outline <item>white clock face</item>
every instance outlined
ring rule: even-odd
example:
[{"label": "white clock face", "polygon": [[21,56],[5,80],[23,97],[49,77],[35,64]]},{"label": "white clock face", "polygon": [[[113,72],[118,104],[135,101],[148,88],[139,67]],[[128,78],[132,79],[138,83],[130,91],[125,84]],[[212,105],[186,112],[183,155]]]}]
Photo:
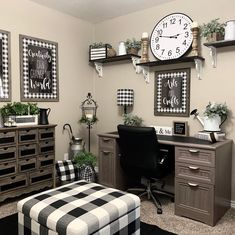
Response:
[{"label": "white clock face", "polygon": [[186,53],[190,47],[193,39],[191,30],[191,26],[192,20],[187,15],[180,13],[175,13],[167,16],[160,20],[154,28],[150,38],[150,47],[153,54],[157,59],[162,60],[176,59],[180,57]]}]

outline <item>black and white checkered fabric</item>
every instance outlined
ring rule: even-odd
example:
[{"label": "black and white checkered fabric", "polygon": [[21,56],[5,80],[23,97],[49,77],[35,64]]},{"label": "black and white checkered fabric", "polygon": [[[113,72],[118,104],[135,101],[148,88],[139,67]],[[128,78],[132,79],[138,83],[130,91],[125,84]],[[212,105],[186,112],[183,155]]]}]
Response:
[{"label": "black and white checkered fabric", "polygon": [[0,77],[0,98],[8,99],[10,95],[9,90],[9,79],[10,81],[9,72],[9,32],[4,31],[0,31],[0,37],[1,43],[2,49],[1,47],[2,65],[2,77]]},{"label": "black and white checkered fabric", "polygon": [[134,103],[134,90],[132,89],[118,89],[117,92],[117,105],[122,106],[132,106]]},{"label": "black and white checkered fabric", "polygon": [[95,180],[95,171],[93,167],[89,165],[84,165],[80,167],[79,166],[79,171],[80,179],[86,180],[86,181],[90,182],[94,182]]},{"label": "black and white checkered fabric", "polygon": [[[58,99],[58,95],[57,72],[57,44],[58,43],[45,41],[41,39],[33,38],[25,36],[23,36],[22,41],[22,53],[23,59],[22,57],[23,65],[23,96],[24,98],[35,99]],[[29,45],[36,46],[43,48],[49,49],[52,59],[51,63],[52,65],[52,72],[51,76],[52,80],[52,92],[50,93],[34,93],[29,91],[29,68],[28,51],[28,47]]]},{"label": "black and white checkered fabric", "polygon": [[61,181],[65,181],[78,180],[79,178],[79,169],[73,163],[71,160],[60,160],[56,162],[56,167],[57,175]]},{"label": "black and white checkered fabric", "polygon": [[[18,202],[17,206],[18,212],[18,223],[19,235],[24,235],[28,234],[33,235],[58,235],[86,235],[90,234],[103,235],[127,235],[131,234],[140,235],[140,199],[135,195],[112,188],[108,188],[95,183],[90,183],[83,181],[78,181],[28,197]],[[26,232],[31,231],[31,233]]]}]

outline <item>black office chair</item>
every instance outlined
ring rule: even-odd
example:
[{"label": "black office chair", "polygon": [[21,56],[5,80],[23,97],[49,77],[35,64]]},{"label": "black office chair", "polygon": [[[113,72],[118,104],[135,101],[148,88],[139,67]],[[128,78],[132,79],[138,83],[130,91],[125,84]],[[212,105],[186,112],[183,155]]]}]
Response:
[{"label": "black office chair", "polygon": [[156,205],[158,214],[162,213],[161,203],[155,193],[160,193],[169,196],[173,199],[174,195],[170,193],[162,191],[157,190],[156,186],[152,184],[156,179],[161,180],[172,172],[174,168],[174,156],[166,156],[165,154],[161,154],[156,133],[154,127],[137,127],[122,125],[118,125],[117,127],[119,135],[120,157],[121,166],[126,174],[130,176],[138,177],[141,182],[141,177],[145,177],[147,180],[147,186],[138,188],[130,188],[126,191],[133,192],[137,191],[142,193],[139,194],[140,197],[147,194],[148,199],[152,198],[155,205]]}]

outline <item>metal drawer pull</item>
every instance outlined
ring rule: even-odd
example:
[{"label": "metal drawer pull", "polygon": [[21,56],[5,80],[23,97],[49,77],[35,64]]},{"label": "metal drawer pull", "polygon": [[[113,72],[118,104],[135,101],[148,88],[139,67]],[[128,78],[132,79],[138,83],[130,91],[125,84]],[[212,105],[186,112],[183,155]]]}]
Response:
[{"label": "metal drawer pull", "polygon": [[105,154],[109,154],[110,152],[111,151],[107,151],[103,150],[102,152]]},{"label": "metal drawer pull", "polygon": [[107,142],[111,140],[107,138],[103,138],[103,141]]},{"label": "metal drawer pull", "polygon": [[192,153],[198,153],[199,151],[200,150],[190,149],[189,148],[189,152]]},{"label": "metal drawer pull", "polygon": [[198,170],[200,168],[198,167],[193,166],[189,166],[187,167],[191,170]]},{"label": "metal drawer pull", "polygon": [[191,187],[197,187],[198,185],[199,184],[189,183],[187,184]]}]

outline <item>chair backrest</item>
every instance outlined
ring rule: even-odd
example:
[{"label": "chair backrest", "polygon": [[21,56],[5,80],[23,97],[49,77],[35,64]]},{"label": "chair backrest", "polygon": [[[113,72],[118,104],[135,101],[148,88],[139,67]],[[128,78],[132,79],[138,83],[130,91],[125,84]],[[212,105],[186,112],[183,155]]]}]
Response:
[{"label": "chair backrest", "polygon": [[130,174],[136,174],[134,173],[145,175],[152,175],[157,168],[160,154],[157,136],[154,127],[137,127],[122,125],[118,125],[117,129],[119,134],[119,143],[121,155],[121,165],[125,171],[129,171]]}]

